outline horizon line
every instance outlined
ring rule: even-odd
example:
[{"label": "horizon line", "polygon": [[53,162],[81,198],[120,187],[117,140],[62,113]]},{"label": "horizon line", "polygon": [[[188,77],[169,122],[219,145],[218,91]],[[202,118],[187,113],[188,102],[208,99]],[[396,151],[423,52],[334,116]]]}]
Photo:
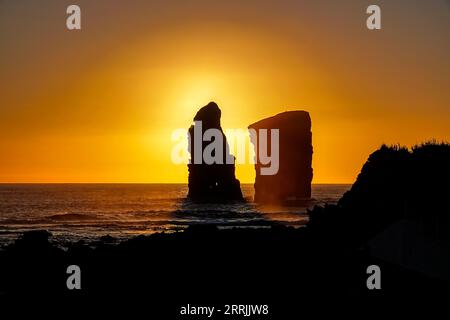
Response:
[{"label": "horizon line", "polygon": [[[0,180],[0,185],[10,185],[17,184],[27,185],[60,184],[117,184],[134,184],[139,185],[139,184],[143,185],[148,184],[162,184],[185,185],[189,184],[186,182],[1,182]],[[334,183],[321,182],[317,183],[311,183],[311,185],[352,185],[353,183],[346,182],[342,182]],[[245,185],[254,184],[254,182],[241,182],[241,185]]]}]

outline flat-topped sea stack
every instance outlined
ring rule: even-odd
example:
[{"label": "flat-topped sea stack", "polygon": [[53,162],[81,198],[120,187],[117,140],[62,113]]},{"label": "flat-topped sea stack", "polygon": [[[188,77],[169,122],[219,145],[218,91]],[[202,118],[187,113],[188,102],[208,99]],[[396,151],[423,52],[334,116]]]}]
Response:
[{"label": "flat-topped sea stack", "polygon": [[[250,132],[255,129],[257,136],[251,136],[251,141],[255,147],[256,155],[255,169],[256,171],[256,177],[254,186],[255,190],[255,201],[259,203],[285,203],[291,201],[306,200],[311,198],[311,183],[313,174],[312,165],[312,157],[313,149],[312,144],[311,121],[309,113],[305,111],[287,111],[254,123],[249,126]],[[271,135],[270,132],[274,129],[279,129],[279,164],[278,171],[272,175],[262,174],[261,168],[267,167],[261,159],[261,155],[269,155],[272,159],[272,163],[275,155],[270,152],[275,149],[273,144],[278,142],[270,139]],[[266,139],[261,140],[260,136],[264,131],[259,130],[266,129]]]},{"label": "flat-topped sea stack", "polygon": [[[189,173],[188,188],[189,186],[188,197],[191,200],[201,202],[220,202],[238,200],[243,200],[240,183],[235,176],[235,158],[229,153],[229,149],[227,141],[220,124],[221,111],[216,103],[210,102],[209,104],[201,108],[194,117],[194,123],[189,130],[189,152],[191,156],[190,162],[188,166]],[[216,141],[216,137],[212,137],[209,141],[203,141],[202,137],[207,129],[218,129],[214,130],[222,140],[221,149],[222,152],[217,154],[213,150],[212,154],[217,161],[213,163],[207,163],[204,158],[205,147],[210,149]]]}]

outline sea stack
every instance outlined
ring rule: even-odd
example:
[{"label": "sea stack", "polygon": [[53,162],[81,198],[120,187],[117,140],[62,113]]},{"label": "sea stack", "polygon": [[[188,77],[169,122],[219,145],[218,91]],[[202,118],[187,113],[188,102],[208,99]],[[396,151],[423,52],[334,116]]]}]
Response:
[{"label": "sea stack", "polygon": [[[309,113],[305,111],[287,111],[259,121],[249,126],[250,132],[256,132],[256,136],[251,134],[251,141],[255,148],[256,154],[255,165],[256,175],[254,187],[255,189],[255,201],[259,203],[285,203],[288,201],[302,200],[311,198],[311,183],[313,174],[312,165],[312,157],[313,149],[312,144],[311,121]],[[266,167],[261,162],[260,154],[275,156],[270,154],[273,149],[272,144],[277,142],[270,140],[270,129],[279,129],[279,165],[278,172],[273,175],[267,175],[261,174],[261,168]],[[262,143],[261,139],[257,138],[265,132],[267,144]],[[259,131],[264,128],[268,131]]]},{"label": "sea stack", "polygon": [[[188,197],[190,200],[202,202],[221,202],[237,200],[243,200],[240,183],[235,176],[235,158],[230,154],[228,144],[220,123],[221,115],[221,111],[216,103],[210,102],[199,110],[194,118],[194,124],[190,127],[188,136],[189,142],[189,152],[191,156],[190,162],[188,166],[189,173],[188,188],[189,186]],[[213,152],[214,155],[221,160],[214,163],[209,164],[204,161],[203,156],[205,149],[216,141],[214,137],[209,141],[203,141],[204,133],[209,129],[216,129],[217,131],[213,130],[222,138],[222,153],[219,157]]]}]

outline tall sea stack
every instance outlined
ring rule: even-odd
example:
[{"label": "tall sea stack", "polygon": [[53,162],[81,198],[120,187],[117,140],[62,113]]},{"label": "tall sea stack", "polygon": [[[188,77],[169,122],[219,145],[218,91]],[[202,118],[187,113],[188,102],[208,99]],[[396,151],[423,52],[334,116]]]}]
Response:
[{"label": "tall sea stack", "polygon": [[[311,121],[309,113],[305,111],[287,111],[259,121],[250,125],[248,129],[254,129],[258,134],[260,129],[267,129],[267,147],[260,140],[251,135],[251,141],[255,147],[255,152],[257,150],[255,167],[256,173],[256,177],[254,186],[255,190],[255,201],[261,203],[282,203],[292,200],[301,200],[311,198],[311,183],[313,174],[312,165],[312,157],[313,149],[312,144]],[[270,141],[270,129],[279,129],[279,168],[277,173],[273,175],[261,175],[261,168],[265,167],[261,162],[260,151],[271,156],[272,145],[273,141]]]},{"label": "tall sea stack", "polygon": [[[220,124],[221,111],[216,103],[211,102],[200,109],[194,117],[194,123],[189,130],[189,150],[191,157],[190,165],[188,163],[189,176],[188,185],[189,189],[188,194],[188,198],[194,201],[207,202],[221,202],[233,200],[243,200],[240,183],[235,177],[235,158],[229,153],[229,149],[227,141]],[[207,164],[203,159],[199,159],[208,145],[212,144],[216,140],[208,141],[203,141],[202,137],[207,129],[217,129],[220,133],[223,142],[222,146],[223,150],[220,163]],[[202,152],[196,159],[196,148]],[[201,143],[201,148],[195,145],[199,142]],[[231,163],[227,163],[227,159],[232,159]]]}]

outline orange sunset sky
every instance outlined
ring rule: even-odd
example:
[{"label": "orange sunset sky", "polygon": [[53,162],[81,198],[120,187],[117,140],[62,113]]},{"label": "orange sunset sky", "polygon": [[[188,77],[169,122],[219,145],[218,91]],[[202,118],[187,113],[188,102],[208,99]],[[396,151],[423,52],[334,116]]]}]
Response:
[{"label": "orange sunset sky", "polygon": [[[187,167],[171,163],[172,131],[179,128],[188,128],[198,108],[214,99],[222,110],[222,128],[246,128],[250,123],[286,110],[300,109],[309,111],[312,117],[314,183],[352,183],[370,153],[383,143],[411,145],[428,139],[450,140],[450,8],[446,0],[345,1],[241,1],[154,0],[144,1],[25,1],[3,0],[0,4],[0,182],[187,182]],[[382,8],[382,31],[369,31],[366,27],[366,6],[375,3]],[[65,22],[68,4],[79,4],[82,14],[82,31],[67,31]],[[237,177],[243,182],[253,182],[253,165],[237,166]]]}]

